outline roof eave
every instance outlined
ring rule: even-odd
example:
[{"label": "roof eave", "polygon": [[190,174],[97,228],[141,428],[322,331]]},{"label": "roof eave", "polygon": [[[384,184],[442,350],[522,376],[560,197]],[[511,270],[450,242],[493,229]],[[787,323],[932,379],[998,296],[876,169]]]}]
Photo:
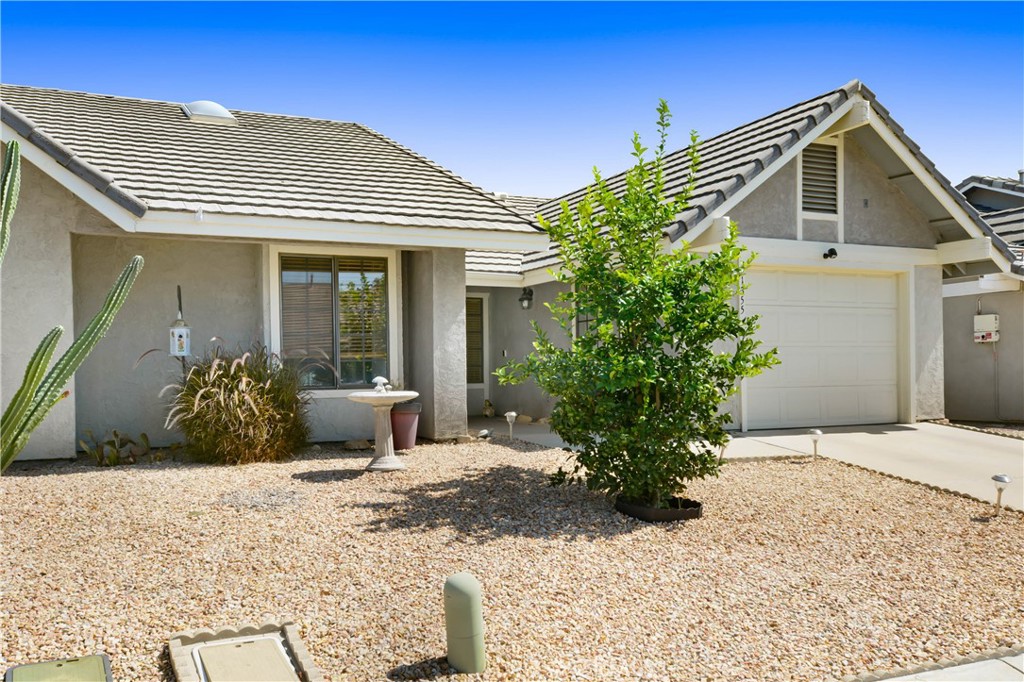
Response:
[{"label": "roof eave", "polygon": [[252,239],[263,241],[338,242],[354,244],[393,246],[416,248],[451,248],[524,252],[540,250],[547,247],[549,241],[546,233],[492,229],[472,229],[453,227],[406,226],[266,216],[233,215],[210,213],[150,210],[136,226],[137,233],[187,237],[214,237]]}]

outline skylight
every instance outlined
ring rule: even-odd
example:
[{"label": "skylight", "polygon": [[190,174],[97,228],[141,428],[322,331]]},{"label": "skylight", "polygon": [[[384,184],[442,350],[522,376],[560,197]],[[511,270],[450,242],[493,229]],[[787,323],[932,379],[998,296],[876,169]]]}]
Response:
[{"label": "skylight", "polygon": [[224,107],[216,102],[205,100],[200,100],[181,105],[182,110],[189,119],[197,122],[212,123],[222,125],[237,125],[237,119]]}]

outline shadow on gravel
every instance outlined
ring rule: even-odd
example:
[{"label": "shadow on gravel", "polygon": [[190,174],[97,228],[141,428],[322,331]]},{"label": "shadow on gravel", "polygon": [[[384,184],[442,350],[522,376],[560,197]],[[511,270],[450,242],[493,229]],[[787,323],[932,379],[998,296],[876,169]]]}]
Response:
[{"label": "shadow on gravel", "polygon": [[583,486],[551,487],[545,474],[537,470],[510,466],[501,466],[483,470],[470,470],[457,478],[390,490],[397,500],[365,503],[356,506],[374,511],[377,517],[366,524],[371,532],[387,532],[404,529],[427,531],[438,529],[452,529],[458,533],[460,541],[483,543],[504,537],[525,537],[541,539],[586,539],[605,538],[633,532],[643,525],[616,512],[606,498],[589,491]]},{"label": "shadow on gravel", "polygon": [[331,483],[343,481],[351,481],[361,476],[366,473],[364,469],[338,469],[334,470],[325,470],[301,472],[292,475],[293,479],[309,483]]},{"label": "shadow on gravel", "polygon": [[431,680],[458,675],[457,671],[449,665],[446,657],[439,657],[426,659],[412,664],[398,666],[389,671],[387,675],[387,680]]}]

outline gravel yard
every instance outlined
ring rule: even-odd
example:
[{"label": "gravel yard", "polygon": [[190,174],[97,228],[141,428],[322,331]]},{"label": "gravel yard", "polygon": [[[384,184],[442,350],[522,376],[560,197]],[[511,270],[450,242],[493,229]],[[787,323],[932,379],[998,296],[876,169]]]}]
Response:
[{"label": "gravel yard", "polygon": [[551,489],[545,481],[566,453],[504,439],[469,444],[419,446],[405,455],[407,472],[362,474],[370,455],[327,448],[289,463],[220,467],[165,462],[102,470],[82,463],[13,468],[3,478],[0,661],[7,665],[104,651],[111,656],[115,680],[170,679],[164,646],[175,631],[288,617],[297,621],[310,654],[330,680],[418,679],[446,674],[441,589],[446,576],[468,569],[483,583],[489,669],[481,679],[819,680],[958,657],[1024,640],[1024,515],[1010,512],[990,521],[991,507],[826,460],[730,462],[720,478],[694,484],[687,494],[705,503],[703,520],[652,526],[623,517],[603,498],[578,487]]}]

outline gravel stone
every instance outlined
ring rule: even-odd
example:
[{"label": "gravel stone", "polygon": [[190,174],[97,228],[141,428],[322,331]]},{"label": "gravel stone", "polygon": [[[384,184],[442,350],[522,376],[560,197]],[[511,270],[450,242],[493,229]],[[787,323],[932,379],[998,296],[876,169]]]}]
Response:
[{"label": "gravel stone", "polygon": [[615,513],[610,501],[579,486],[548,488],[546,477],[564,463],[565,453],[497,436],[469,444],[420,445],[402,455],[408,469],[389,473],[364,473],[369,456],[329,445],[289,462],[228,467],[166,462],[100,469],[82,463],[14,466],[0,480],[4,503],[0,529],[5,561],[0,569],[0,663],[6,665],[106,652],[117,680],[171,679],[165,644],[174,632],[272,620],[294,620],[314,661],[329,680],[434,679],[451,675],[445,657],[442,587],[447,576],[467,569],[482,582],[489,669],[471,680],[827,680],[963,657],[1024,638],[1024,514],[1006,512],[991,519],[992,506],[823,459],[728,462],[719,478],[693,483],[685,494],[704,503],[704,518],[672,524],[645,524]]}]

